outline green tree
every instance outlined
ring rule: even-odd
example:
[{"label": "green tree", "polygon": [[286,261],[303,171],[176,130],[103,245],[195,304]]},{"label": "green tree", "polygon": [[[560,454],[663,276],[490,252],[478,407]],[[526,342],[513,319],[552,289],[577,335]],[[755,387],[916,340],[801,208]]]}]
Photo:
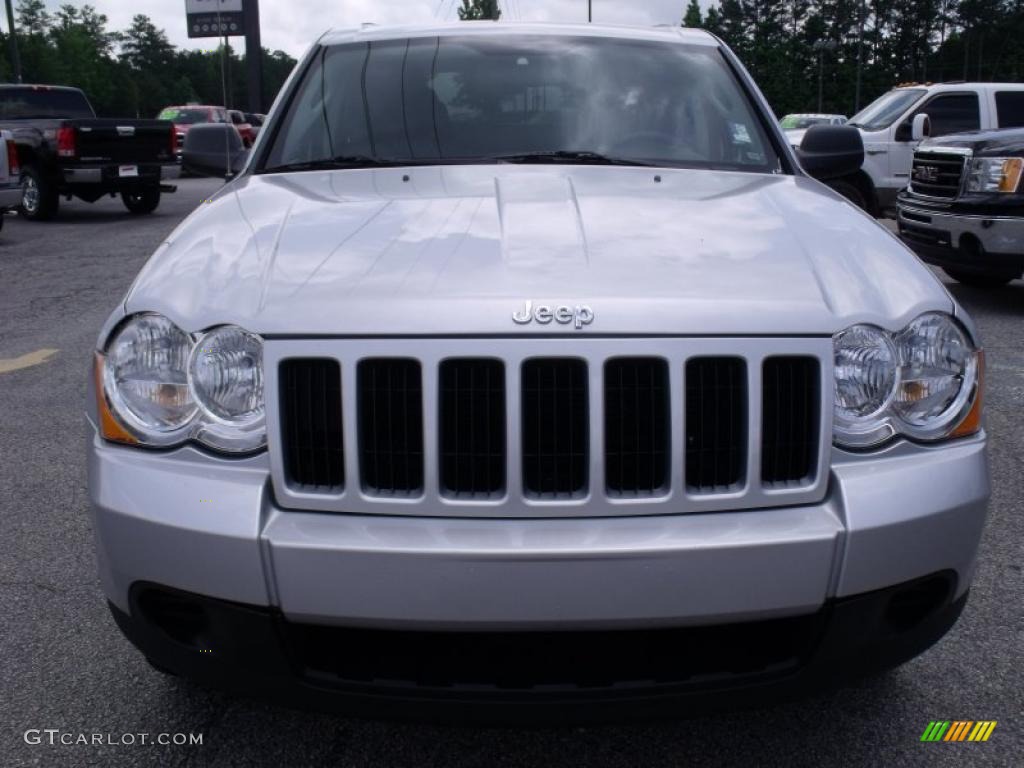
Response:
[{"label": "green tree", "polygon": [[502,14],[497,0],[462,0],[462,6],[458,10],[459,19],[463,21],[474,20],[499,20]]},{"label": "green tree", "polygon": [[703,22],[701,8],[698,0],[691,0],[686,8],[682,26],[692,28],[702,28]]},{"label": "green tree", "polygon": [[46,7],[42,0],[19,0],[16,7],[18,29],[21,34],[44,36],[48,31],[52,23],[52,16],[46,11]]}]

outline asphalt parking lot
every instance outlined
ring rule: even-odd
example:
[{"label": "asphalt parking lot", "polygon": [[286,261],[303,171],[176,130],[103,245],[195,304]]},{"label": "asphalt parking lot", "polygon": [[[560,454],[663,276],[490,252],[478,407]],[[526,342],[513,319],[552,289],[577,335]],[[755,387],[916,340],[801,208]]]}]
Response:
[{"label": "asphalt parking lot", "polygon": [[[154,672],[118,632],[106,608],[95,573],[85,480],[83,399],[90,355],[99,328],[152,250],[188,212],[216,188],[217,182],[189,179],[151,217],[131,217],[117,200],[66,204],[56,221],[41,225],[8,218],[0,240],[0,604],[0,765],[133,765],[546,766],[767,765],[792,766],[1010,766],[1024,763],[1024,427],[1024,346],[1019,341],[1024,311],[1024,281],[993,292],[950,286],[980,326],[988,356],[987,407],[994,492],[971,600],[957,626],[935,648],[894,672],[827,695],[776,707],[658,723],[539,729],[479,729],[363,721],[289,710],[202,690]],[[79,745],[26,744],[28,729],[56,729],[74,734],[202,733],[203,746]],[[987,743],[920,743],[921,731],[934,719],[997,720],[998,725]],[[30,366],[6,372],[4,363],[34,353]]]}]

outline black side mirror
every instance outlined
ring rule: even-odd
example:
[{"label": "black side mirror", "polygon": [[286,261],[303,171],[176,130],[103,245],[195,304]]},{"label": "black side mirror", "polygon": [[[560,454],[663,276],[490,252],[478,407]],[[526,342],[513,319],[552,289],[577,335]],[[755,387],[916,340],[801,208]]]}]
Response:
[{"label": "black side mirror", "polygon": [[819,180],[831,179],[853,173],[860,169],[864,161],[864,149],[861,134],[856,128],[847,126],[815,125],[807,130],[797,151],[797,155],[802,167],[807,174]]},{"label": "black side mirror", "polygon": [[912,141],[912,126],[910,120],[906,120],[897,126],[894,136],[894,140],[898,142],[908,142]]},{"label": "black side mirror", "polygon": [[200,175],[227,178],[240,172],[248,158],[248,151],[244,147],[239,133],[233,126],[226,124],[199,124],[192,127],[185,136],[182,153],[182,165],[185,170]]}]

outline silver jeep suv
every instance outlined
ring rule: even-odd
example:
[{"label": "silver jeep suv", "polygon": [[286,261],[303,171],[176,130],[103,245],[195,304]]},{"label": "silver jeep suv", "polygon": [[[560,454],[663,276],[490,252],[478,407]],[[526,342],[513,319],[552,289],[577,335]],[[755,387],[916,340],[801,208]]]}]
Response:
[{"label": "silver jeep suv", "polygon": [[101,579],[117,624],[156,668],[211,684],[369,714],[415,712],[470,718],[525,712],[538,717],[600,714],[624,704],[653,711],[786,695],[893,666],[923,651],[952,626],[966,602],[990,491],[981,410],[982,355],[973,325],[936,279],[896,238],[812,177],[846,172],[864,156],[856,130],[815,126],[794,153],[748,74],[717,38],[694,30],[481,23],[329,32],[314,45],[286,84],[253,150],[233,150],[223,126],[195,127],[184,148],[184,165],[238,174],[161,244],[99,335],[90,401],[89,478]]}]

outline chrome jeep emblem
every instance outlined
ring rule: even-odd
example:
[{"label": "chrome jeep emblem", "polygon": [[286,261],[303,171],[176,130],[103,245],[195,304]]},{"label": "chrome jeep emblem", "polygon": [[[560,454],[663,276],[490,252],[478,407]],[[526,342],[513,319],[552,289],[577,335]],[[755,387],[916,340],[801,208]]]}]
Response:
[{"label": "chrome jeep emblem", "polygon": [[546,325],[553,321],[563,325],[573,324],[576,329],[582,329],[583,326],[590,325],[595,319],[594,313],[588,305],[561,305],[554,307],[547,305],[540,305],[534,306],[532,301],[526,301],[525,306],[511,315],[514,322],[521,325],[525,325],[535,321],[539,324]]}]

